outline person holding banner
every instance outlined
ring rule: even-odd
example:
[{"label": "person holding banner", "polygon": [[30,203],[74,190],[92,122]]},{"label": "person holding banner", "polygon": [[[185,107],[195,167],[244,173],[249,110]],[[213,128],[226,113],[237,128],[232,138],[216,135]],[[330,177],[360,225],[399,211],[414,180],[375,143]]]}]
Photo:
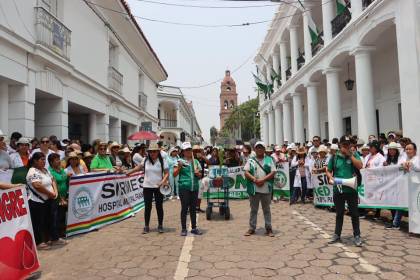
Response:
[{"label": "person holding banner", "polygon": [[161,193],[160,188],[168,183],[169,172],[169,168],[166,160],[164,160],[160,151],[160,147],[155,143],[150,143],[148,150],[148,154],[141,164],[125,173],[129,175],[142,169],[144,170],[144,175],[143,190],[145,209],[144,213],[145,225],[143,230],[143,234],[147,234],[151,231],[149,226],[153,200],[154,198],[158,219],[158,232],[163,234],[163,217],[164,219],[163,203],[164,195]]},{"label": "person holding banner", "polygon": [[271,199],[271,195],[273,188],[274,177],[276,173],[276,168],[273,160],[270,156],[266,156],[264,142],[258,141],[254,146],[256,154],[256,157],[250,158],[244,168],[246,178],[248,182],[247,187],[247,191],[249,195],[250,204],[251,212],[250,210],[249,228],[245,235],[246,237],[254,234],[256,229],[258,212],[260,201],[262,206],[265,222],[266,236],[274,237],[271,221],[271,211],[270,207]]},{"label": "person holding banner", "polygon": [[418,156],[417,155],[417,147],[415,143],[410,143],[406,145],[405,150],[406,156],[406,160],[403,164],[403,168],[408,172],[414,170],[412,171],[420,172],[420,161]]},{"label": "person holding banner", "polygon": [[350,179],[355,177],[359,178],[360,170],[362,167],[362,161],[357,153],[352,153],[350,149],[350,140],[345,136],[340,138],[339,149],[334,156],[331,157],[328,164],[327,174],[330,184],[333,184],[333,200],[336,210],[336,219],[335,232],[329,244],[333,244],[341,241],[341,235],[345,210],[345,204],[347,203],[350,213],[352,221],[354,240],[354,244],[359,247],[362,246],[362,240],[360,236],[360,225],[358,207],[358,196],[357,187],[361,182],[358,181],[355,188],[336,183],[338,178],[343,179]]},{"label": "person holding banner", "polygon": [[181,232],[181,236],[187,236],[186,217],[189,209],[192,228],[191,233],[196,235],[200,235],[203,233],[197,228],[196,221],[196,208],[198,196],[199,184],[199,180],[202,176],[200,164],[193,156],[191,143],[185,141],[182,145],[182,157],[174,167],[174,177],[179,176],[179,194],[181,201],[181,224],[182,228]]}]

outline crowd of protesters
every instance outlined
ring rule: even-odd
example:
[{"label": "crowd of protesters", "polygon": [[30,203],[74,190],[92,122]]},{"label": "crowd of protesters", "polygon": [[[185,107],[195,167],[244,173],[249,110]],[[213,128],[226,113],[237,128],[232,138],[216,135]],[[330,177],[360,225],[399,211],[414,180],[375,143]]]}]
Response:
[{"label": "crowd of protesters", "polygon": [[[68,178],[92,172],[112,172],[129,175],[142,169],[145,173],[144,185],[145,217],[144,235],[149,233],[152,204],[154,199],[158,217],[158,233],[164,233],[163,222],[164,218],[163,203],[164,197],[159,190],[161,186],[170,185],[172,191],[169,199],[179,199],[181,203],[181,236],[187,235],[186,218],[189,212],[193,234],[201,234],[196,222],[196,212],[204,212],[201,207],[203,188],[201,180],[210,166],[223,165],[229,167],[244,166],[245,176],[252,187],[251,204],[250,228],[245,235],[250,235],[255,232],[257,211],[261,200],[265,219],[267,235],[273,236],[269,206],[272,200],[278,201],[272,194],[272,184],[276,165],[289,164],[290,204],[305,203],[313,199],[313,191],[312,174],[316,174],[332,172],[341,156],[346,153],[349,158],[354,156],[356,162],[360,161],[360,168],[377,168],[383,166],[398,165],[406,171],[413,170],[420,171],[420,161],[418,157],[416,144],[398,132],[392,132],[387,135],[382,134],[377,138],[371,135],[366,143],[355,136],[345,136],[341,139],[323,140],[317,135],[305,143],[285,143],[281,145],[264,146],[263,142],[224,146],[223,150],[217,146],[203,147],[186,142],[179,146],[169,147],[160,142],[146,144],[138,143],[131,147],[111,141],[103,142],[99,139],[90,144],[82,143],[78,140],[59,140],[55,136],[27,139],[17,132],[12,133],[9,138],[0,131],[0,170],[14,169],[12,183],[0,182],[0,188],[8,188],[23,184],[28,187],[30,209],[36,242],[39,249],[48,249],[52,245],[62,245],[66,243],[62,238],[65,232],[65,219],[68,201]],[[386,228],[399,229],[404,212],[400,210],[392,210],[392,221]],[[369,215],[367,209],[358,209],[362,217]],[[343,141],[347,142],[349,152],[342,151]],[[380,218],[380,209],[374,213],[374,218]]]}]

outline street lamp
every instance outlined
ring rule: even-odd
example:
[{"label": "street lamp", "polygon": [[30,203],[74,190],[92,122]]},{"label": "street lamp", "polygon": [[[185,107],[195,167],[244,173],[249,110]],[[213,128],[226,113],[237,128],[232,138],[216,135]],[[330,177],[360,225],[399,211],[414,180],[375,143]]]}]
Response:
[{"label": "street lamp", "polygon": [[256,132],[255,121],[256,116],[257,118],[261,116],[260,115],[259,111],[253,111],[253,137],[255,140],[256,136]]}]

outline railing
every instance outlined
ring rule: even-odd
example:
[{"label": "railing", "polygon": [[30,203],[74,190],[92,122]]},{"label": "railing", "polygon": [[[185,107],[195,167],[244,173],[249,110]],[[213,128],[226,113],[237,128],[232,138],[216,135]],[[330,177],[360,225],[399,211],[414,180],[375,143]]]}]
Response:
[{"label": "railing", "polygon": [[177,120],[161,119],[159,119],[159,126],[162,128],[177,128]]},{"label": "railing", "polygon": [[68,60],[70,59],[71,31],[55,17],[42,7],[35,7],[36,16],[36,20],[35,24],[36,28],[36,43],[46,47],[64,58]]},{"label": "railing", "polygon": [[334,37],[341,32],[342,29],[350,22],[351,18],[351,14],[348,8],[346,7],[342,13],[338,15],[331,21],[332,27],[332,33],[333,37]]},{"label": "railing", "polygon": [[110,66],[108,68],[108,84],[109,88],[117,92],[117,93],[122,94],[123,79],[123,75],[117,70],[114,67]]},{"label": "railing", "polygon": [[297,63],[298,71],[305,63],[305,61],[304,52],[301,53],[299,50],[299,57],[297,59]]},{"label": "railing", "polygon": [[288,80],[291,76],[291,66],[289,66],[286,70],[286,80]]},{"label": "railing", "polygon": [[318,33],[317,42],[314,44],[311,43],[312,52],[312,56],[314,56],[321,50],[324,45],[324,42],[322,38],[323,34],[323,32]]},{"label": "railing", "polygon": [[364,0],[362,1],[363,9],[364,9],[368,7],[373,1],[374,3],[374,0]]},{"label": "railing", "polygon": [[145,109],[147,106],[147,95],[142,92],[139,92],[139,107],[143,109]]}]

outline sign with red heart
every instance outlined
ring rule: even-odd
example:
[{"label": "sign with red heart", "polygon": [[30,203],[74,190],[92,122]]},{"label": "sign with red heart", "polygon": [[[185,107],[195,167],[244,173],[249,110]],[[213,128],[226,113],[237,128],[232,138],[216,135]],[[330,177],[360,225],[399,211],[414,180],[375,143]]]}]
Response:
[{"label": "sign with red heart", "polygon": [[21,186],[16,188],[5,190],[0,190],[0,271],[1,279],[8,280],[15,280],[24,279],[39,268],[39,264],[29,211],[29,207],[25,187]]}]

